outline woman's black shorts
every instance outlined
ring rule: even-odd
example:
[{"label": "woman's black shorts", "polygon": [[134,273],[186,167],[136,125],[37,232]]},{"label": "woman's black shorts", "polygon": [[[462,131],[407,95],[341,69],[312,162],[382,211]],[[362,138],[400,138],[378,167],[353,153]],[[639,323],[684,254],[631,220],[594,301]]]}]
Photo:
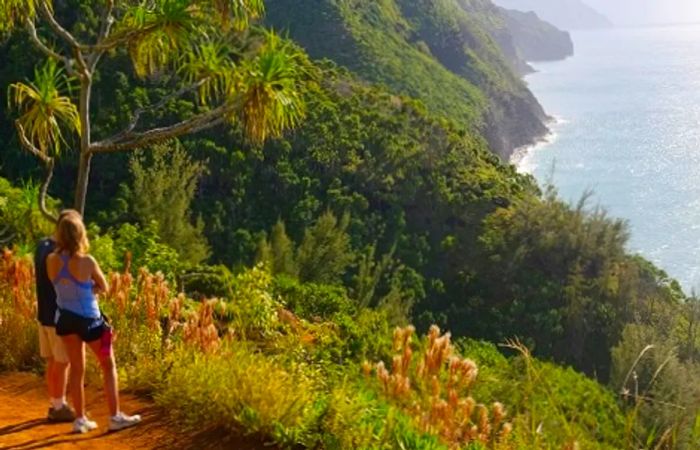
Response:
[{"label": "woman's black shorts", "polygon": [[59,336],[64,336],[76,334],[85,342],[92,342],[101,338],[105,332],[109,331],[111,328],[104,316],[98,319],[92,318],[87,318],[64,309],[59,309],[59,316],[56,325],[56,334]]}]

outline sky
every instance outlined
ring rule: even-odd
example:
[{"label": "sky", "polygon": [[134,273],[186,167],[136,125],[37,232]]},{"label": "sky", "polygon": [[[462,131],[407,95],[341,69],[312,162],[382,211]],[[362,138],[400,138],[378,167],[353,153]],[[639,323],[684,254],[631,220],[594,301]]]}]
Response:
[{"label": "sky", "polygon": [[700,22],[700,0],[583,0],[588,4],[607,16],[615,25],[631,25],[661,23]]}]

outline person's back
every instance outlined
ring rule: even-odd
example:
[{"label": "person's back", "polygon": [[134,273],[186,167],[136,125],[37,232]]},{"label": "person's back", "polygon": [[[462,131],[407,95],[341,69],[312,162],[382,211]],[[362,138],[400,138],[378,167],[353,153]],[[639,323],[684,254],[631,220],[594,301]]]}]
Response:
[{"label": "person's back", "polygon": [[56,294],[56,302],[59,309],[77,314],[84,318],[99,319],[101,315],[96,296],[94,292],[95,284],[93,277],[96,266],[95,262],[90,256],[78,254],[72,255],[65,253],[53,253],[47,258],[48,273],[52,281]]}]

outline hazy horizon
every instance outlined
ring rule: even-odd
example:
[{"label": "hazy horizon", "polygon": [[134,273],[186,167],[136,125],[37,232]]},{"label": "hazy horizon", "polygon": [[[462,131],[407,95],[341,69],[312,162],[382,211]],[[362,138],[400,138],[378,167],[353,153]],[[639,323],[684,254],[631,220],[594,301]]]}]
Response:
[{"label": "hazy horizon", "polygon": [[700,22],[700,0],[583,0],[589,5],[608,17],[614,24],[622,26],[654,24]]}]

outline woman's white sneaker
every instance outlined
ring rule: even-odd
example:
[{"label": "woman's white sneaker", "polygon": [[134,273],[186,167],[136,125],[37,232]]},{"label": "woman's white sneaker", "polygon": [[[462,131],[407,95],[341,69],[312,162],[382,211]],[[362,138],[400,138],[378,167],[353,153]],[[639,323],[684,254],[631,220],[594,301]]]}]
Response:
[{"label": "woman's white sneaker", "polygon": [[73,423],[73,431],[76,433],[86,433],[94,430],[98,428],[97,423],[88,419],[84,417],[81,417],[76,419]]},{"label": "woman's white sneaker", "polygon": [[109,427],[109,431],[116,431],[124,429],[135,425],[141,422],[141,415],[136,415],[130,416],[121,412],[116,415],[110,418]]}]

